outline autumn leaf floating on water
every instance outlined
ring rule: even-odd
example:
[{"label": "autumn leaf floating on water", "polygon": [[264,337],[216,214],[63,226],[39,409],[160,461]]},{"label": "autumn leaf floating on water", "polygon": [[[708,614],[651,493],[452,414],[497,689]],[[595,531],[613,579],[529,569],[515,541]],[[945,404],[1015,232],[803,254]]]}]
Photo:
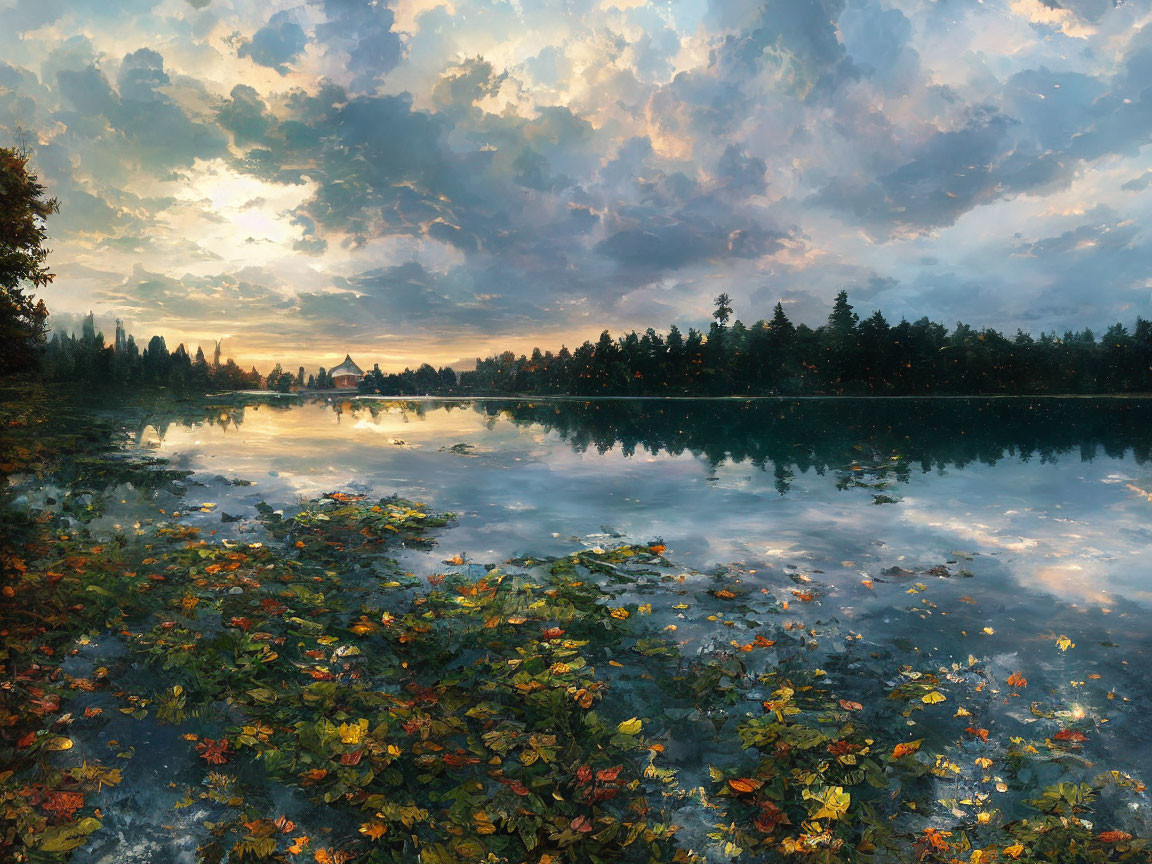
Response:
[{"label": "autumn leaf floating on water", "polygon": [[359,833],[363,834],[373,840],[377,840],[387,832],[387,824],[380,822],[375,821],[362,824],[359,828]]},{"label": "autumn leaf floating on water", "polygon": [[825,788],[815,793],[805,789],[802,796],[815,802],[819,805],[815,813],[810,814],[812,819],[823,819],[836,820],[840,818],[847,812],[851,802],[851,795],[839,786]]},{"label": "autumn leaf floating on water", "polygon": [[215,740],[206,738],[196,745],[196,749],[199,753],[201,758],[211,764],[218,765],[226,764],[229,760],[229,741],[226,739]]},{"label": "autumn leaf floating on water", "polygon": [[625,735],[637,735],[641,731],[642,725],[642,721],[634,717],[618,724],[617,729],[618,732]]},{"label": "autumn leaf floating on water", "polygon": [[[420,861],[431,864],[504,860],[551,864],[577,860],[690,862],[685,837],[654,803],[686,793],[658,738],[677,756],[699,731],[729,760],[705,791],[714,842],[708,852],[738,860],[849,861],[899,860],[911,850],[925,861],[982,864],[995,860],[1140,861],[1130,834],[1110,827],[1089,800],[1102,786],[1062,784],[1033,829],[998,825],[998,809],[975,793],[964,815],[894,793],[941,779],[1008,793],[1008,782],[990,775],[994,757],[1006,774],[1017,761],[1065,759],[1089,737],[1073,729],[1055,733],[1047,751],[1022,738],[1000,743],[974,719],[963,733],[951,710],[919,711],[920,740],[898,743],[913,710],[951,699],[998,731],[1013,720],[985,713],[996,687],[978,660],[944,666],[926,656],[894,674],[896,698],[872,700],[870,685],[890,675],[878,653],[825,652],[822,645],[846,635],[835,623],[803,621],[804,602],[824,596],[821,583],[774,592],[793,600],[795,615],[772,623],[784,604],[733,579],[714,592],[670,569],[662,541],[504,565],[476,578],[478,566],[418,580],[389,560],[398,545],[431,546],[427,531],[449,521],[412,502],[337,493],[303,504],[299,517],[260,511],[273,544],[223,544],[175,523],[146,550],[76,541],[46,566],[22,555],[22,572],[35,575],[37,592],[56,585],[55,605],[77,619],[47,622],[67,636],[40,652],[42,630],[30,634],[26,656],[38,658],[44,680],[10,727],[9,750],[32,764],[53,764],[55,787],[38,775],[25,812],[50,829],[25,841],[45,862],[99,830],[99,788],[119,781],[118,773],[51,752],[74,739],[81,752],[102,715],[84,710],[89,685],[51,674],[55,660],[114,622],[137,668],[167,675],[149,695],[119,696],[138,723],[153,724],[163,708],[196,747],[200,777],[187,798],[218,807],[205,860]],[[681,624],[682,645],[667,637],[654,589],[662,581],[676,592],[674,611],[725,609],[712,620],[723,638],[707,649],[687,624]],[[286,817],[258,818],[272,791],[312,802],[308,819],[333,828],[315,845]],[[86,679],[93,689],[127,688],[118,664]],[[1011,807],[1043,794],[1013,774]],[[660,680],[658,706],[650,698],[638,680]],[[223,703],[230,706],[222,728],[193,725],[216,721]],[[466,562],[462,553],[443,559],[451,572]],[[69,709],[78,727],[64,737]],[[1017,671],[1007,687],[1027,686]],[[753,652],[776,645],[771,659]],[[923,824],[948,826],[929,835]]]},{"label": "autumn leaf floating on water", "polygon": [[763,781],[747,778],[735,778],[728,781],[730,787],[735,791],[739,793],[753,793],[763,785]]},{"label": "autumn leaf floating on water", "polygon": [[918,752],[922,744],[922,740],[915,740],[915,741],[899,743],[894,746],[892,753],[892,759],[900,759]]},{"label": "autumn leaf floating on water", "polygon": [[1100,832],[1095,839],[1105,843],[1114,844],[1123,843],[1132,839],[1132,835],[1126,832],[1117,830]]}]

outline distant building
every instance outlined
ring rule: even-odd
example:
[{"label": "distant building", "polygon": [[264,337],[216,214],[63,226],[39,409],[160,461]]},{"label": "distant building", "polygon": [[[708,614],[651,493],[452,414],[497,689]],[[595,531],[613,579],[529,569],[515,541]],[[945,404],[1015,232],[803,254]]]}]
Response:
[{"label": "distant building", "polygon": [[334,388],[340,389],[357,387],[364,373],[354,362],[348,354],[339,366],[330,369],[328,374]]}]

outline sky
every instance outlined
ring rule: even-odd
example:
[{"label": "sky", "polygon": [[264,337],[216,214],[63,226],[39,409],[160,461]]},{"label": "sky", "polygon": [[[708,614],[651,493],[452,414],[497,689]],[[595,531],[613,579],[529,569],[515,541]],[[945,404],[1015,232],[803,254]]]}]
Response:
[{"label": "sky", "polygon": [[62,330],[90,309],[109,333],[116,316],[142,341],[155,332],[209,349],[214,339],[244,364],[333,365],[345,356],[390,370],[428,360],[465,367],[478,355],[594,340],[601,330],[706,326],[715,295],[726,291],[745,323],[768,317],[778,300],[795,322],[821,323],[836,292],[844,288],[858,311],[1039,333],[1152,316],[1152,0],[176,0],[0,0],[0,144],[23,142],[62,211],[49,222],[55,283],[42,293]]}]

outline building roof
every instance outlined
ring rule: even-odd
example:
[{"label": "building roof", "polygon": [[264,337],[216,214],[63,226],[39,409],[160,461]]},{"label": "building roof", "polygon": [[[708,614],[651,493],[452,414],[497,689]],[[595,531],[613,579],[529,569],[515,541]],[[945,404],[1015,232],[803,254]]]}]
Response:
[{"label": "building roof", "polygon": [[332,377],[353,375],[359,377],[365,373],[352,361],[350,355],[346,355],[345,359],[339,366],[335,367],[328,371],[328,375]]}]

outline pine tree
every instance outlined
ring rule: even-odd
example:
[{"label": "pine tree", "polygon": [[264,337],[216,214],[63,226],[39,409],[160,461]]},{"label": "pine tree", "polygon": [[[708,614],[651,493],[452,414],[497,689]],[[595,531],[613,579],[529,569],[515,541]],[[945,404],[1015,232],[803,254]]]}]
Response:
[{"label": "pine tree", "polygon": [[712,316],[718,323],[721,329],[726,327],[728,321],[733,312],[731,304],[731,299],[727,293],[722,293],[715,298],[715,309]]}]

